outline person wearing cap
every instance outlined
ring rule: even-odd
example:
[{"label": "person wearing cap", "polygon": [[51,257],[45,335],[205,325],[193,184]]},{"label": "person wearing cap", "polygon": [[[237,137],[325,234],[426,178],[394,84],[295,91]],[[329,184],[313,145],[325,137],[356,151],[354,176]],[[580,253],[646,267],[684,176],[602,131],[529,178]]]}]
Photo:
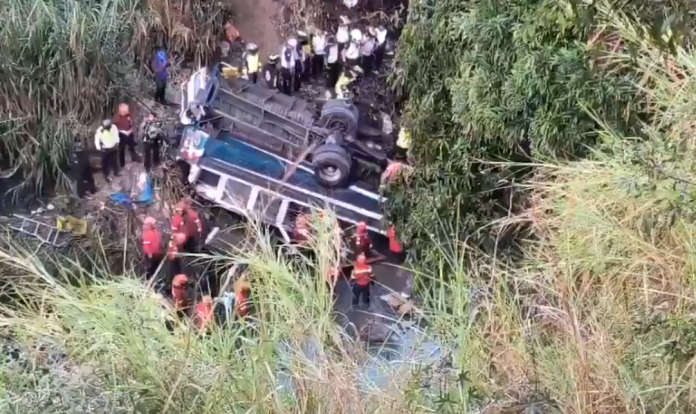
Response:
[{"label": "person wearing cap", "polygon": [[339,50],[339,55],[342,55],[343,51],[348,45],[350,41],[350,33],[349,28],[350,20],[345,16],[340,16],[340,22],[335,35],[336,40]]},{"label": "person wearing cap", "polygon": [[299,58],[297,52],[298,41],[294,38],[289,38],[284,46],[282,46],[280,55],[282,92],[287,95],[292,95],[293,87],[293,81],[295,73],[296,62]]},{"label": "person wearing cap", "polygon": [[373,69],[373,65],[375,44],[376,29],[369,26],[367,35],[363,37],[362,42],[360,46],[360,50],[362,67],[365,74],[367,76],[371,73]]},{"label": "person wearing cap", "polygon": [[299,43],[300,43],[298,51],[302,65],[302,69],[301,76],[302,82],[309,82],[312,75],[312,59],[313,53],[312,45],[310,41],[310,37],[307,32],[303,31],[299,31],[298,34]]},{"label": "person wearing cap", "polygon": [[281,84],[278,80],[279,75],[278,72],[277,64],[279,60],[279,57],[277,53],[271,53],[266,64],[264,64],[262,71],[265,83],[268,89],[276,89],[282,92]]},{"label": "person wearing cap", "polygon": [[380,25],[375,29],[376,46],[374,54],[375,57],[374,62],[374,71],[380,71],[381,67],[385,54],[387,36],[388,32],[384,25]]},{"label": "person wearing cap", "polygon": [[179,253],[184,250],[184,246],[187,240],[186,234],[183,232],[177,232],[172,234],[168,245],[167,254],[167,258],[169,262],[169,273],[171,278],[174,275],[180,274],[182,270],[181,259]]},{"label": "person wearing cap", "polygon": [[154,96],[155,103],[156,102],[166,106],[166,88],[169,76],[169,72],[170,62],[167,54],[164,49],[160,49],[156,53],[151,65],[151,68],[154,75],[156,88]]},{"label": "person wearing cap", "polygon": [[243,70],[243,72],[247,79],[253,83],[258,83],[258,72],[261,68],[261,64],[258,53],[258,46],[254,43],[248,43],[246,47],[246,51],[243,56],[243,60],[245,63]]},{"label": "person wearing cap", "polygon": [[327,91],[330,91],[334,89],[340,75],[341,67],[339,60],[340,53],[339,52],[339,47],[336,41],[335,37],[331,36],[327,39],[326,54],[327,80]]},{"label": "person wearing cap", "polygon": [[171,292],[174,309],[179,313],[183,314],[188,306],[188,294],[187,290],[188,284],[188,279],[185,274],[179,273],[174,276],[172,280],[172,285]]},{"label": "person wearing cap", "polygon": [[118,114],[114,120],[114,124],[118,128],[119,134],[119,160],[120,168],[124,168],[126,164],[125,157],[126,150],[128,150],[131,157],[131,161],[135,162],[139,162],[139,157],[135,149],[134,126],[134,122],[131,114],[129,105],[125,103],[121,103],[118,107]]},{"label": "person wearing cap", "polygon": [[146,217],[143,224],[143,232],[142,236],[143,252],[146,264],[146,276],[149,278],[154,275],[163,257],[162,252],[162,236],[160,231],[156,227],[156,220],[152,217]]},{"label": "person wearing cap", "polygon": [[72,179],[75,183],[75,189],[79,198],[83,197],[88,193],[93,194],[97,192],[93,175],[93,170],[90,163],[89,158],[80,141],[76,141],[74,145],[73,150],[70,155],[70,163],[69,172]]},{"label": "person wearing cap", "polygon": [[101,152],[102,171],[105,179],[109,182],[111,178],[110,175],[112,171],[115,176],[119,174],[118,158],[119,135],[118,128],[114,125],[112,123],[111,119],[104,119],[101,126],[96,130],[95,137],[95,148]]},{"label": "person wearing cap", "polygon": [[322,31],[318,31],[312,38],[312,48],[313,52],[312,61],[312,67],[311,71],[314,78],[317,79],[322,75],[325,64],[325,57],[327,46],[326,32]]}]

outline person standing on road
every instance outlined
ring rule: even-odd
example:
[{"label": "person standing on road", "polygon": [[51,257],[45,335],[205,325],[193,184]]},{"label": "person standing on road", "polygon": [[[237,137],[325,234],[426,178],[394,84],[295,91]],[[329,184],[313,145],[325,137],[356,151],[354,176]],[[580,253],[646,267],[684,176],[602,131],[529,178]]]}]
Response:
[{"label": "person standing on road", "polygon": [[154,97],[155,102],[166,105],[166,88],[169,76],[169,71],[170,63],[166,51],[162,49],[157,51],[152,62],[151,68],[153,72],[155,81],[156,89]]},{"label": "person standing on road", "polygon": [[373,68],[375,41],[374,37],[376,34],[376,30],[371,27],[368,30],[368,34],[364,37],[360,46],[361,60],[362,66],[365,76],[369,76],[372,72]]},{"label": "person standing on road", "polygon": [[321,74],[322,75],[325,63],[326,45],[326,32],[320,31],[312,37],[312,48],[313,52],[311,73],[315,80],[320,78]]},{"label": "person standing on road", "polygon": [[139,158],[135,148],[135,141],[133,128],[134,124],[130,111],[129,105],[121,103],[118,108],[118,114],[114,122],[119,131],[119,160],[120,168],[124,168],[126,164],[125,159],[126,148],[130,153],[132,162],[138,162]]},{"label": "person standing on road", "polygon": [[153,165],[155,166],[159,165],[160,159],[160,146],[161,142],[164,138],[164,131],[161,122],[156,117],[155,113],[150,113],[143,122],[141,126],[141,133],[143,138],[144,162],[145,170],[149,173]]},{"label": "person standing on road", "polygon": [[169,262],[169,270],[170,278],[172,278],[176,275],[181,273],[182,270],[181,259],[178,254],[184,249],[184,246],[187,240],[185,233],[181,232],[172,233],[168,246],[167,253],[167,258]]},{"label": "person standing on road", "polygon": [[279,58],[278,54],[272,52],[269,56],[268,62],[265,64],[262,70],[265,83],[267,88],[274,90],[278,90],[282,93],[282,82],[279,82],[279,75],[277,65]]},{"label": "person standing on road", "polygon": [[326,59],[327,71],[327,92],[330,93],[335,87],[340,75],[341,70],[341,66],[339,62],[339,47],[335,38],[332,36],[327,39],[327,55]]},{"label": "person standing on road", "polygon": [[281,69],[282,91],[285,94],[291,96],[293,91],[293,84],[295,72],[295,62],[299,59],[297,56],[297,40],[291,37],[281,49],[280,57],[281,63]]},{"label": "person standing on road", "polygon": [[313,74],[313,62],[312,64],[313,56],[313,48],[312,44],[314,36],[310,40],[310,35],[304,31],[299,31],[298,34],[301,49],[299,51],[302,63],[302,82],[309,82]]},{"label": "person standing on road", "polygon": [[304,74],[304,51],[302,46],[297,40],[293,39],[291,40],[295,40],[295,63],[294,67],[293,88],[293,92],[297,92],[300,90]]},{"label": "person standing on road", "polygon": [[363,302],[369,306],[370,300],[370,287],[373,283],[373,274],[372,267],[367,262],[365,254],[358,254],[351,277],[353,299],[352,304],[357,306],[362,295]]},{"label": "person standing on road", "polygon": [[110,175],[112,172],[115,177],[119,174],[118,158],[119,134],[117,127],[113,125],[111,119],[106,119],[102,121],[102,126],[98,128],[95,134],[95,148],[99,151],[101,151],[102,169],[104,177],[107,182],[111,181]]},{"label": "person standing on road", "polygon": [[246,47],[246,51],[243,56],[244,66],[244,73],[247,77],[250,82],[254,83],[258,83],[258,72],[261,68],[261,64],[258,53],[258,46],[254,43],[248,43]]},{"label": "person standing on road", "polygon": [[347,47],[350,41],[350,33],[349,28],[350,20],[345,16],[340,16],[341,23],[339,25],[335,36],[338,47],[339,55],[342,55],[343,52]]},{"label": "person standing on road", "polygon": [[93,172],[88,155],[84,150],[79,142],[77,142],[72,153],[71,152],[70,174],[76,186],[76,191],[79,198],[84,197],[87,193],[96,194],[96,188],[93,176]]},{"label": "person standing on road", "polygon": [[381,67],[384,57],[386,49],[386,41],[388,32],[384,25],[381,25],[377,27],[375,35],[376,39],[375,59],[374,64],[374,71],[380,71]]}]

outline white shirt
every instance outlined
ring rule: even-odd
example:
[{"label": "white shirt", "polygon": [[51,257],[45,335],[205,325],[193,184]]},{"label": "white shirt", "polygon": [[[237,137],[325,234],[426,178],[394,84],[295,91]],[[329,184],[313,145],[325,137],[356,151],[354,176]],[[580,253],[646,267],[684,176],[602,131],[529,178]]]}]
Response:
[{"label": "white shirt", "polygon": [[[281,66],[286,69],[295,69],[295,61],[300,59],[296,49],[288,46],[283,46],[280,51],[280,58]],[[287,61],[285,55],[287,50],[289,50],[291,54],[290,57],[290,61]]]},{"label": "white shirt", "polygon": [[315,55],[325,55],[326,40],[325,36],[321,35],[315,35],[312,39],[312,44],[313,50]]},{"label": "white shirt", "polygon": [[386,39],[388,32],[386,29],[379,29],[378,27],[376,35],[378,44],[379,46],[383,45],[386,41]]},{"label": "white shirt", "polygon": [[355,60],[359,59],[360,55],[360,50],[357,44],[355,43],[351,43],[349,47],[345,52],[345,59],[348,60]]},{"label": "white shirt", "polygon": [[347,43],[350,39],[350,35],[347,27],[345,26],[339,26],[337,31],[336,34],[336,41],[339,43]]},{"label": "white shirt", "polygon": [[369,37],[368,36],[361,46],[360,52],[362,56],[368,56],[372,55],[375,47],[375,40]]},{"label": "white shirt", "polygon": [[329,47],[329,51],[327,59],[327,62],[330,64],[336,63],[338,60],[338,45],[333,45]]}]

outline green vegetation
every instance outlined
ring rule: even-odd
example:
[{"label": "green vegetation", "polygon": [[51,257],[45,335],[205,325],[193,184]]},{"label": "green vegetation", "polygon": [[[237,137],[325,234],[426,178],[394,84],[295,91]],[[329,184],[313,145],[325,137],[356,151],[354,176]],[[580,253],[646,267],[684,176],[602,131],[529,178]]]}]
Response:
[{"label": "green vegetation", "polygon": [[221,10],[204,1],[169,2],[156,0],[142,1],[131,0],[98,2],[83,0],[3,0],[0,4],[0,17],[3,22],[0,32],[0,146],[0,164],[6,177],[16,173],[25,178],[10,195],[17,197],[22,190],[42,191],[45,183],[62,182],[61,168],[72,142],[91,136],[95,118],[112,113],[115,100],[128,95],[130,99],[138,96],[134,92],[149,87],[132,64],[135,60],[146,61],[158,43],[164,44],[171,53],[200,60],[207,58],[216,43],[213,28],[221,26]]}]

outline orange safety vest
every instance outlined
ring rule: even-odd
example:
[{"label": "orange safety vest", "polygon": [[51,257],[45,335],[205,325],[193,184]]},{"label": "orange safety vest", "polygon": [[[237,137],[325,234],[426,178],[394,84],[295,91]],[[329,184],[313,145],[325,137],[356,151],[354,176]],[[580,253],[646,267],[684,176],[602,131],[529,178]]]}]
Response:
[{"label": "orange safety vest", "polygon": [[146,257],[152,257],[160,255],[162,252],[162,248],[161,244],[162,238],[161,234],[156,228],[150,228],[143,231],[143,250]]},{"label": "orange safety vest", "polygon": [[214,321],[214,315],[212,305],[204,303],[199,303],[196,307],[194,318],[194,325],[200,330],[204,330],[210,322]]},{"label": "orange safety vest", "polygon": [[369,285],[372,280],[372,269],[370,265],[364,264],[355,264],[353,271],[353,278],[357,284],[361,286],[365,286]]},{"label": "orange safety vest", "polygon": [[389,248],[391,252],[396,253],[400,253],[404,250],[401,244],[398,240],[396,236],[395,226],[390,226],[387,232],[387,235],[389,239]]}]

